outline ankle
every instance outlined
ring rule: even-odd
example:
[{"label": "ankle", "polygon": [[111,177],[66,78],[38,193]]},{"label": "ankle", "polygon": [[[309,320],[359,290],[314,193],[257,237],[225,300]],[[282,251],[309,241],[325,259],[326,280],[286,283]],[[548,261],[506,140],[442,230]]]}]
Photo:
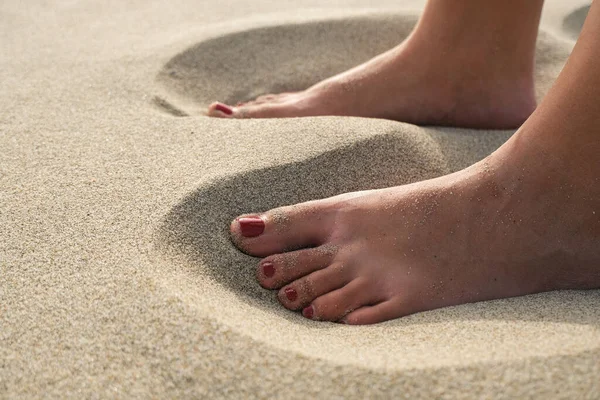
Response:
[{"label": "ankle", "polygon": [[[534,119],[534,123],[529,122],[504,145],[481,164],[479,171],[486,171],[489,178],[486,182],[498,189],[497,197],[501,212],[520,215],[523,221],[521,229],[531,232],[532,241],[529,246],[536,247],[535,239],[544,234],[544,253],[536,255],[542,261],[539,265],[529,262],[540,278],[536,291],[559,289],[589,289],[600,287],[600,274],[597,269],[600,244],[600,178],[600,171],[590,174],[592,164],[559,148],[552,142],[553,132],[549,129],[545,130]],[[533,140],[539,137],[540,130],[545,133],[543,143]],[[565,164],[563,158],[564,153],[572,163]]]},{"label": "ankle", "polygon": [[[535,52],[539,11],[535,8],[527,10],[530,14],[519,26],[514,26],[514,11],[511,7],[509,15],[502,17],[494,14],[508,11],[504,5],[492,4],[489,10],[479,4],[471,5],[461,3],[460,7],[452,6],[451,2],[437,2],[435,6],[427,7],[421,19],[405,43],[406,47],[437,55],[439,64],[457,69],[451,72],[469,73],[476,79],[489,81],[502,80],[510,82],[520,80],[532,82],[535,68]],[[459,15],[461,11],[466,15]],[[499,9],[494,11],[494,6]]]}]

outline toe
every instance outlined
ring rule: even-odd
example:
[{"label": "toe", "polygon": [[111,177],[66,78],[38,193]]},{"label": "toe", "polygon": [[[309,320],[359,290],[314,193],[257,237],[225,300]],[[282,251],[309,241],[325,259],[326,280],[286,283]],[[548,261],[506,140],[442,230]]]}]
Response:
[{"label": "toe", "polygon": [[287,308],[293,310],[298,310],[305,307],[318,297],[342,287],[348,283],[351,279],[350,273],[342,264],[334,264],[323,269],[319,270],[299,279],[284,287],[279,291],[278,296],[281,303]]},{"label": "toe", "polygon": [[341,322],[351,325],[359,325],[374,324],[401,317],[410,314],[401,300],[397,298],[395,298],[370,306],[364,306],[359,308],[345,316]]},{"label": "toe", "polygon": [[303,309],[303,315],[307,318],[315,320],[334,321],[338,321],[355,310],[369,304],[372,304],[380,299],[376,289],[375,292],[366,279],[357,278],[341,288],[327,293],[318,297],[309,305]]},{"label": "toe", "polygon": [[282,118],[299,117],[313,115],[323,115],[324,113],[312,106],[310,102],[302,101],[302,98],[292,97],[293,93],[284,93],[282,94],[261,96],[254,100],[243,103],[238,103],[236,108],[223,103],[215,102],[208,107],[207,115],[212,117],[249,119],[254,118]]},{"label": "toe", "polygon": [[235,108],[219,102],[214,102],[208,107],[207,114],[208,116],[220,118],[230,118],[234,117],[235,112]]},{"label": "toe", "polygon": [[260,283],[264,288],[273,289],[281,288],[282,286],[316,271],[320,270],[330,265],[335,254],[335,246],[325,245],[315,248],[306,249],[270,256],[261,261],[257,270],[257,277]]},{"label": "toe", "polygon": [[283,253],[303,248],[314,247],[324,244],[331,230],[333,214],[324,203],[316,202],[310,202],[294,206],[278,208],[259,215],[247,215],[236,218],[231,224],[230,230],[232,240],[237,247],[248,254],[259,257],[263,257],[274,254]]},{"label": "toe", "polygon": [[252,104],[248,104],[238,109],[234,112],[234,116],[241,118],[285,118],[306,116],[311,114],[299,103],[295,102],[278,102],[273,100],[262,102],[258,101]]}]

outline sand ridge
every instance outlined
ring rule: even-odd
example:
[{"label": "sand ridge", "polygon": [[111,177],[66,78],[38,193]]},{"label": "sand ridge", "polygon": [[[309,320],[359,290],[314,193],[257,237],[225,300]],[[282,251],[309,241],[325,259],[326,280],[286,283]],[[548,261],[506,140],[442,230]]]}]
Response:
[{"label": "sand ridge", "polygon": [[[332,117],[260,121],[222,121],[201,116],[202,107],[213,100],[243,100],[265,91],[298,88],[362,60],[410,31],[422,2],[406,1],[406,10],[387,0],[375,11],[363,0],[280,4],[275,11],[270,1],[202,3],[181,0],[172,4],[91,1],[54,4],[1,4],[2,29],[0,83],[3,92],[0,124],[0,227],[0,398],[104,398],[108,397],[211,398],[400,397],[447,398],[514,397],[595,398],[600,391],[600,295],[598,291],[551,293],[443,309],[369,327],[351,327],[311,322],[278,306],[273,293],[261,289],[252,278],[257,259],[239,253],[227,239],[227,221],[237,214],[355,189],[404,183],[457,170],[486,156],[511,135],[510,131],[476,131],[415,126],[383,120]],[[548,0],[546,17],[538,43],[536,77],[538,98],[544,95],[568,56],[585,4]]]}]

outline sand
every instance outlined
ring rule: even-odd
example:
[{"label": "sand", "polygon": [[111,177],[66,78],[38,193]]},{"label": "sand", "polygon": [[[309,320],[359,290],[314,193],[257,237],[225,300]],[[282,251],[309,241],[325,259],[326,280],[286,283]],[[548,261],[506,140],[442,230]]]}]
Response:
[{"label": "sand", "polygon": [[[239,101],[270,91],[299,89],[371,57],[405,37],[415,23],[423,2],[383,0],[374,9],[367,0],[277,2],[267,0],[206,2],[90,1],[0,3],[0,227],[0,398],[365,398],[600,398],[600,293],[596,291],[564,291],[441,309],[371,326],[357,327],[309,321],[280,307],[273,293],[260,288],[253,277],[257,259],[239,253],[227,238],[228,221],[238,214],[352,190],[401,184],[456,171],[486,156],[505,141],[513,131],[482,131],[416,126],[384,120],[334,117],[245,121],[208,119],[201,112],[212,100]],[[547,0],[538,46],[536,74],[538,99],[543,97],[569,55],[586,12],[585,1]]]}]

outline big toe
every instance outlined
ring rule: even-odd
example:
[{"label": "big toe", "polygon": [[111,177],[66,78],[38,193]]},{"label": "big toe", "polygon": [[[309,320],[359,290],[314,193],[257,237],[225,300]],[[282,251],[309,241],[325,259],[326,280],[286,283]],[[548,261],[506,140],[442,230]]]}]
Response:
[{"label": "big toe", "polygon": [[270,255],[308,247],[315,247],[325,243],[330,233],[332,214],[322,205],[317,202],[311,202],[298,205],[279,208],[260,214],[243,215],[235,219],[231,224],[230,228],[232,240],[240,249],[248,254],[259,257],[264,257]]},{"label": "big toe", "polygon": [[236,113],[236,108],[220,102],[215,102],[210,104],[207,110],[207,115],[211,117],[224,118],[233,118]]}]

